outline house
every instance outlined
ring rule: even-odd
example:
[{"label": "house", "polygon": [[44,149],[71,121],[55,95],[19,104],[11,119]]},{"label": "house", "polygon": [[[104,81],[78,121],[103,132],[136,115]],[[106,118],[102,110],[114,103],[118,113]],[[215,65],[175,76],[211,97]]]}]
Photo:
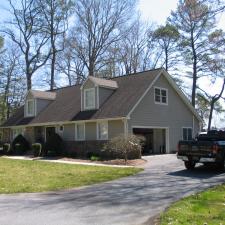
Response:
[{"label": "house", "polygon": [[180,139],[189,140],[198,133],[201,125],[201,119],[186,97],[178,87],[168,73],[162,68],[153,70],[107,79],[93,77],[89,76],[83,84],[57,89],[53,91],[40,91],[32,90],[28,91],[25,101],[25,105],[21,108],[1,126],[2,136],[2,141],[9,142],[13,140],[18,134],[22,134],[32,143],[44,140],[53,132],[57,133],[65,140],[67,151],[81,153],[83,152],[100,150],[102,145],[108,140],[119,135],[125,135],[132,133],[145,136],[146,139],[144,149],[145,154],[154,153],[169,153],[175,151],[177,144]]}]

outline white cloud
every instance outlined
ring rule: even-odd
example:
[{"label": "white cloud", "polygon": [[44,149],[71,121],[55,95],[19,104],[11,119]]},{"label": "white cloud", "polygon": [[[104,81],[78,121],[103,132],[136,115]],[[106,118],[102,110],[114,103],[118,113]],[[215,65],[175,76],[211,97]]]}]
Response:
[{"label": "white cloud", "polygon": [[141,12],[142,17],[146,20],[150,20],[156,22],[157,24],[161,24],[165,23],[167,18],[170,14],[171,10],[175,10],[177,5],[178,0],[139,0],[138,8]]}]

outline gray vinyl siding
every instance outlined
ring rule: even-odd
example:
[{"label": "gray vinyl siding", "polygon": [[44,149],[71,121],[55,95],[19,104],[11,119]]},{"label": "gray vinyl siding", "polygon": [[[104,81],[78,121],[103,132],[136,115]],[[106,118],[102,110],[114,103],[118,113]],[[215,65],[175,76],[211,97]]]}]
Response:
[{"label": "gray vinyl siding", "polygon": [[113,91],[113,90],[101,87],[99,87],[99,106],[101,106],[108,98],[108,97],[112,95]]},{"label": "gray vinyl siding", "polygon": [[111,120],[113,121],[108,121],[108,135],[109,139],[110,139],[117,136],[124,134],[124,124],[122,120]]},{"label": "gray vinyl siding", "polygon": [[64,129],[61,135],[63,139],[63,140],[68,141],[74,141],[75,139],[75,124],[67,124],[62,126],[64,126]]},{"label": "gray vinyl siding", "polygon": [[88,122],[86,123],[85,124],[85,140],[95,140],[97,139],[96,130],[96,122]]},{"label": "gray vinyl siding", "polygon": [[[182,127],[192,127],[193,123],[193,114],[177,93],[171,86],[163,75],[161,75],[154,85],[145,96],[139,104],[131,114],[130,119],[128,122],[128,132],[132,133],[132,126],[155,127],[169,127],[169,150],[172,151],[176,150],[177,143],[182,137]],[[155,104],[154,99],[154,86],[168,89],[168,105]],[[195,120],[194,133],[196,134],[199,130],[199,123],[196,117]]]},{"label": "gray vinyl siding", "polygon": [[47,107],[47,105],[48,105],[53,101],[49,100],[41,99],[36,99],[36,115],[38,115],[41,111]]},{"label": "gray vinyl siding", "polygon": [[94,88],[95,86],[95,85],[92,81],[88,80],[87,80],[84,85],[83,88],[84,89]]}]

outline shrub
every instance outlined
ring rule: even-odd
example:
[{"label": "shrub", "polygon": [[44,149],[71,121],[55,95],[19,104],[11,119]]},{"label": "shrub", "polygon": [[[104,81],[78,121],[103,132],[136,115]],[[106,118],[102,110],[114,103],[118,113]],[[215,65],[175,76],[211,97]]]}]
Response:
[{"label": "shrub", "polygon": [[42,152],[42,144],[40,143],[35,143],[33,144],[32,145],[32,149],[34,157],[38,157],[41,156]]},{"label": "shrub", "polygon": [[4,143],[3,146],[3,153],[7,155],[10,154],[11,150],[11,147],[10,143]]},{"label": "shrub", "polygon": [[124,135],[121,135],[112,139],[107,143],[104,146],[103,150],[108,151],[109,151],[115,155],[120,158],[121,156],[125,161],[126,164],[128,159],[141,158],[141,155],[142,145],[144,142],[144,137],[140,136],[133,135],[129,135],[125,137]]},{"label": "shrub", "polygon": [[19,155],[23,154],[30,149],[30,145],[28,141],[27,141],[25,137],[24,137],[20,134],[13,140],[12,145],[12,152],[16,154],[20,154]]},{"label": "shrub", "polygon": [[56,133],[54,133],[50,136],[49,136],[44,145],[43,152],[42,154],[45,156],[49,154],[52,155],[61,155],[63,152],[63,147],[64,147],[62,138]]}]

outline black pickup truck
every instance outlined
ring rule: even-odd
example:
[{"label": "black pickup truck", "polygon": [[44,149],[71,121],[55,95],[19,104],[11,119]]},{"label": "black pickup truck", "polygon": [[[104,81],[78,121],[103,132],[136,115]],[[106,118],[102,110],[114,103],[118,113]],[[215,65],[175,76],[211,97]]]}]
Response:
[{"label": "black pickup truck", "polygon": [[178,146],[177,158],[183,160],[184,164],[187,169],[194,169],[196,163],[202,163],[206,165],[209,164],[214,164],[218,166],[221,170],[225,170],[225,131],[218,131],[212,130],[205,133],[200,133],[194,140],[188,141],[179,141]]}]

